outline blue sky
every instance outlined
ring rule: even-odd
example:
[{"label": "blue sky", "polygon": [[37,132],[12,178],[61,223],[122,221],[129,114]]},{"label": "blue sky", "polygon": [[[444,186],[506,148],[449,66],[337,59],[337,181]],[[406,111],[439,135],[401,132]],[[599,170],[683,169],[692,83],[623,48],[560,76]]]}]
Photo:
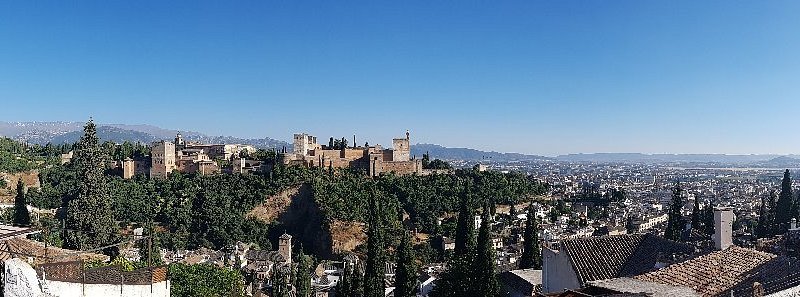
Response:
[{"label": "blue sky", "polygon": [[103,123],[152,124],[162,127],[244,137],[270,137],[289,140],[294,131],[307,131],[322,137],[359,135],[359,140],[386,144],[410,128],[414,142],[549,155],[578,152],[721,153],[800,153],[800,136],[792,134],[800,125],[800,1],[795,1],[558,1],[20,1],[0,1],[0,121],[81,121],[91,116]]}]

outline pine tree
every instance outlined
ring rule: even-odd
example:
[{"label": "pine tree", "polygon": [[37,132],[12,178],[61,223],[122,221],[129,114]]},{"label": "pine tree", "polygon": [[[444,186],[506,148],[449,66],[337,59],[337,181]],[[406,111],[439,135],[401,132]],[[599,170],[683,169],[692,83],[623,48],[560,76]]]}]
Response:
[{"label": "pine tree", "polygon": [[668,224],[665,233],[664,238],[676,241],[681,241],[681,233],[684,225],[681,210],[683,206],[682,193],[683,191],[679,182],[676,183],[673,189],[672,199],[669,207],[668,218]]},{"label": "pine tree", "polygon": [[775,214],[775,222],[778,232],[783,233],[788,229],[790,221],[793,216],[792,211],[794,206],[791,183],[792,184],[789,170],[784,171],[784,175],[781,186],[781,191],[777,202]]},{"label": "pine tree", "polygon": [[383,229],[385,225],[383,221],[383,204],[382,197],[377,194],[377,192],[373,192],[370,202],[370,210],[368,228],[366,268],[364,276],[364,297],[383,297],[385,294],[385,249],[383,233]]},{"label": "pine tree", "polygon": [[394,297],[415,297],[417,291],[416,284],[417,276],[417,271],[414,254],[409,234],[404,231],[401,240],[400,244],[397,249],[397,257],[396,261],[397,265],[395,279],[395,284]]},{"label": "pine tree", "polygon": [[536,218],[535,210],[532,202],[528,208],[527,218],[523,236],[524,240],[523,245],[523,252],[520,261],[520,269],[541,269],[542,263],[541,253],[538,236],[538,218]]},{"label": "pine tree", "polygon": [[112,212],[112,202],[108,194],[105,177],[103,175],[107,157],[98,142],[95,124],[90,120],[84,128],[84,134],[76,145],[72,162],[78,176],[78,185],[76,197],[68,202],[65,224],[67,230],[64,243],[67,248],[84,250],[98,248],[115,242],[117,229]]},{"label": "pine tree", "polygon": [[25,194],[24,184],[21,178],[18,181],[16,189],[16,194],[14,208],[13,224],[20,226],[30,226],[31,222],[30,214],[27,207],[26,192]]},{"label": "pine tree", "polygon": [[701,230],[702,214],[700,207],[700,199],[699,197],[695,197],[694,201],[694,205],[692,213],[691,223],[692,229],[697,230]]},{"label": "pine tree", "polygon": [[486,204],[482,216],[482,223],[479,229],[477,247],[477,254],[475,259],[475,263],[472,270],[475,275],[473,284],[475,293],[470,296],[497,296],[499,290],[499,286],[495,271],[495,253],[492,242],[491,233],[491,224],[490,207]]},{"label": "pine tree", "polygon": [[311,286],[311,278],[312,266],[313,264],[310,256],[306,255],[302,253],[302,248],[300,248],[301,253],[298,257],[298,263],[296,269],[296,275],[294,279],[294,285],[296,289],[296,296],[301,297],[308,297],[312,296],[313,292]]}]

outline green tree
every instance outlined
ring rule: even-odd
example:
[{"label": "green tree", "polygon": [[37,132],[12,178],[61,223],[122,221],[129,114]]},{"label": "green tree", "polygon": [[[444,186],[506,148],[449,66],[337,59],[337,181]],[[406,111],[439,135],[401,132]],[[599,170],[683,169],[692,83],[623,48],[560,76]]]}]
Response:
[{"label": "green tree", "polygon": [[523,245],[523,252],[520,261],[520,269],[541,269],[542,263],[541,253],[538,236],[538,218],[536,218],[536,212],[532,202],[528,208],[528,212],[523,236],[524,240]]},{"label": "green tree", "polygon": [[311,257],[302,253],[302,247],[298,256],[298,261],[296,275],[294,279],[294,285],[296,289],[296,296],[303,297],[308,297],[312,296],[313,292],[311,286],[312,281],[311,279],[311,275],[313,268],[312,266],[313,264]]},{"label": "green tree", "polygon": [[701,230],[702,215],[700,207],[699,198],[700,197],[695,197],[694,201],[694,205],[692,213],[691,223],[692,229],[699,230]]},{"label": "green tree", "polygon": [[764,238],[769,237],[768,214],[766,207],[766,203],[767,203],[766,199],[762,196],[760,205],[759,210],[759,215],[756,226],[755,231],[757,238]]},{"label": "green tree", "polygon": [[684,225],[683,218],[681,211],[683,207],[683,202],[682,195],[683,191],[681,186],[679,182],[676,182],[673,190],[672,199],[669,207],[668,216],[668,222],[664,237],[671,240],[677,241],[681,241],[681,234]]},{"label": "green tree", "polygon": [[459,211],[457,219],[457,227],[456,232],[454,253],[457,255],[465,255],[471,253],[475,246],[474,223],[474,214],[472,206],[472,198],[471,194],[472,190],[471,184],[468,180],[465,184],[459,204]]},{"label": "green tree", "polygon": [[631,215],[629,215],[626,220],[626,230],[627,234],[635,234],[637,231],[638,233],[638,228],[636,227],[634,217]]},{"label": "green tree", "polygon": [[767,217],[766,221],[767,231],[768,236],[773,236],[779,232],[775,217],[777,210],[776,211],[777,203],[777,195],[774,190],[770,192],[767,209]]},{"label": "green tree", "polygon": [[415,260],[414,251],[411,245],[411,241],[408,232],[404,231],[401,240],[401,242],[397,249],[396,261],[397,265],[395,279],[395,284],[394,297],[415,297],[417,290],[416,286],[417,276],[417,270]]},{"label": "green tree", "polygon": [[244,279],[238,271],[221,268],[211,264],[201,264],[189,265],[178,263],[172,263],[169,268],[169,273],[171,285],[170,296],[177,297],[194,297],[198,296],[225,297],[243,296],[243,291]]},{"label": "green tree", "polygon": [[715,230],[715,224],[713,206],[709,203],[710,204],[706,206],[705,210],[704,221],[705,219],[704,225],[705,233],[709,235],[714,234]]},{"label": "green tree", "polygon": [[282,266],[274,265],[273,268],[270,281],[271,281],[272,297],[287,297],[291,296],[291,287],[290,276],[287,270],[289,268],[286,266]]},{"label": "green tree", "polygon": [[370,200],[370,211],[367,236],[367,253],[366,266],[364,276],[364,297],[383,297],[385,294],[385,288],[384,284],[385,276],[385,266],[386,260],[384,239],[383,232],[385,227],[383,213],[383,197],[373,190],[372,196]]},{"label": "green tree", "polygon": [[789,170],[787,169],[784,173],[781,185],[781,191],[777,203],[775,213],[775,222],[778,232],[783,233],[788,229],[790,221],[793,216],[793,211],[794,207],[792,191],[792,183]]},{"label": "green tree", "polygon": [[137,242],[138,244],[140,259],[141,262],[154,266],[156,266],[164,264],[160,250],[161,250],[161,243],[160,236],[157,235],[155,231],[152,223],[148,223],[144,229],[146,238],[141,239]]},{"label": "green tree", "polygon": [[490,207],[486,204],[482,216],[482,222],[479,229],[477,246],[477,253],[472,271],[475,275],[473,283],[474,287],[472,296],[497,296],[499,289],[499,284],[496,276],[495,261],[495,253],[492,242],[491,233],[491,224]]},{"label": "green tree", "polygon": [[14,208],[13,224],[20,226],[30,226],[31,222],[30,214],[27,207],[27,203],[24,185],[21,177],[18,181],[16,189],[16,194]]},{"label": "green tree", "polygon": [[99,145],[95,124],[90,120],[84,128],[84,134],[77,144],[72,161],[78,176],[78,182],[77,197],[68,202],[65,224],[68,231],[65,238],[65,246],[72,249],[88,250],[115,243],[117,228],[113,216],[112,203],[106,187],[106,179],[103,174],[107,158],[104,153],[103,148]]}]

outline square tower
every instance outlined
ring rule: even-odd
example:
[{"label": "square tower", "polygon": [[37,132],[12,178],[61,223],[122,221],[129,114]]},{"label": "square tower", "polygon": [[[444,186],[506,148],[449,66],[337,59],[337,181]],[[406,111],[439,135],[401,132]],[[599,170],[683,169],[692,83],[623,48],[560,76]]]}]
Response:
[{"label": "square tower", "polygon": [[166,141],[161,141],[153,144],[151,148],[151,155],[152,165],[150,171],[150,176],[164,178],[176,168],[176,149],[174,143]]},{"label": "square tower", "polygon": [[716,250],[723,250],[732,245],[732,224],[734,220],[733,207],[716,207],[713,209],[714,213],[715,232],[713,238]]},{"label": "square tower", "polygon": [[278,253],[285,259],[285,263],[290,264],[292,261],[292,236],[285,233],[279,237],[279,242]]},{"label": "square tower", "polygon": [[294,133],[293,149],[293,153],[296,155],[308,156],[310,150],[315,150],[318,146],[316,137],[305,133]]},{"label": "square tower", "polygon": [[407,130],[405,138],[399,138],[393,139],[392,161],[410,161],[410,135]]}]

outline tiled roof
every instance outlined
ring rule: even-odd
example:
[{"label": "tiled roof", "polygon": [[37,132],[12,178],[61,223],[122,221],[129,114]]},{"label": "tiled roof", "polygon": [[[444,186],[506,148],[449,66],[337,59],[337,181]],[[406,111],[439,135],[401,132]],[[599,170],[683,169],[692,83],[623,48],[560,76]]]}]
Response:
[{"label": "tiled roof", "polygon": [[49,246],[45,249],[44,243],[20,237],[16,237],[0,241],[0,261],[4,261],[9,259],[18,257],[23,258],[32,257],[38,263],[43,263],[51,261],[55,261],[62,262],[66,261],[93,260],[108,260],[108,256],[98,254],[76,251]]},{"label": "tiled roof", "polygon": [[700,296],[693,290],[689,288],[643,281],[632,278],[625,277],[606,280],[595,281],[588,283],[592,286],[608,289],[623,293],[643,293],[648,294],[645,296],[660,297],[695,297]]},{"label": "tiled roof", "polygon": [[636,275],[653,269],[658,259],[674,254],[690,254],[695,251],[691,246],[668,240],[649,234],[641,235],[630,235],[606,236],[575,239],[562,241],[562,248],[570,258],[580,283],[597,280]]},{"label": "tiled roof", "polygon": [[681,263],[675,264],[659,270],[634,277],[635,279],[669,285],[688,287],[694,290],[703,296],[729,296],[733,290],[735,296],[752,295],[752,289],[755,282],[761,283],[769,294],[797,285],[797,264],[793,264],[788,258],[754,250],[732,246],[724,250],[713,252]]}]

